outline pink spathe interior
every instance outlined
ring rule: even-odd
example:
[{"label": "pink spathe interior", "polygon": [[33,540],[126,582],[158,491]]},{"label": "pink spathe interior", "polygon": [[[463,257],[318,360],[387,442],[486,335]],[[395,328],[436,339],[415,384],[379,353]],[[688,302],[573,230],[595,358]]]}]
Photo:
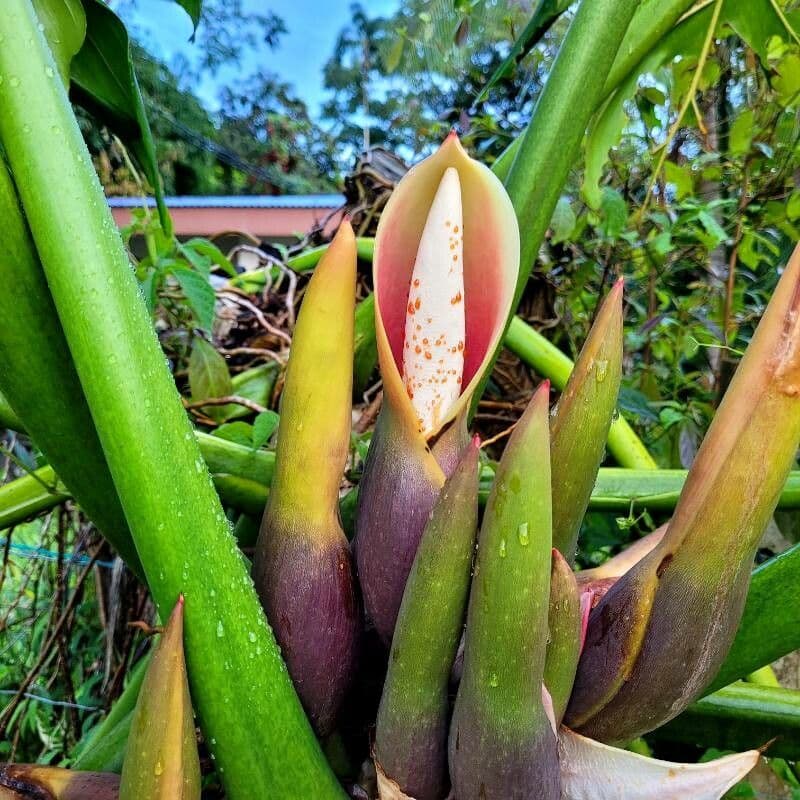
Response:
[{"label": "pink spathe interior", "polygon": [[[502,304],[506,279],[499,261],[501,257],[498,227],[490,196],[475,179],[462,182],[464,242],[465,320],[466,326],[465,361],[462,389],[468,385],[483,362],[488,347],[499,326],[504,323]],[[398,371],[402,374],[402,352],[405,328],[406,308],[414,264],[424,224],[439,180],[431,182],[432,190],[426,193],[399,197],[391,210],[393,224],[383,231],[379,259],[378,302],[380,313]],[[450,164],[441,164],[439,179]],[[447,269],[447,262],[443,259],[442,268]]]}]

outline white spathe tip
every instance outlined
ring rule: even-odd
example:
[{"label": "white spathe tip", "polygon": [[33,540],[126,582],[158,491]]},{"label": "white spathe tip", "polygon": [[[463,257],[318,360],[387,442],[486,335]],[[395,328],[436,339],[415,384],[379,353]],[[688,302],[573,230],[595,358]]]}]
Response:
[{"label": "white spathe tip", "polygon": [[450,167],[445,170],[430,209],[419,244],[409,290],[403,350],[403,382],[417,416],[420,432],[427,434],[436,429],[460,394],[462,386],[466,324],[465,318],[463,249],[463,219],[460,180],[457,169]]},{"label": "white spathe tip", "polygon": [[756,750],[730,755],[705,763],[682,764],[658,760],[607,745],[582,736],[561,725],[559,732],[559,754],[561,770],[563,800],[688,800],[718,800],[756,765],[759,755]]}]

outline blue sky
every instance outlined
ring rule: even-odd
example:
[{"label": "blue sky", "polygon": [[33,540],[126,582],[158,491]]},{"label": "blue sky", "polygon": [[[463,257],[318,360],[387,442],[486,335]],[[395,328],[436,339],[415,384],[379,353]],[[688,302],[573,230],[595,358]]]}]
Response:
[{"label": "blue sky", "polygon": [[[251,11],[272,11],[284,19],[289,32],[282,37],[280,46],[272,52],[264,45],[263,52],[246,59],[241,68],[242,77],[262,68],[276,73],[294,86],[298,96],[305,100],[312,114],[316,115],[324,98],[322,86],[322,67],[332,52],[338,32],[349,21],[351,0],[243,0],[244,7]],[[180,52],[190,59],[197,48],[190,42],[191,24],[185,12],[171,0],[139,0],[133,13],[123,3],[119,11],[148,49],[167,61]],[[214,82],[209,81],[194,90],[210,108],[215,108],[216,89],[219,84],[235,80],[237,72],[223,71]],[[365,4],[373,15],[387,15],[398,7],[399,0],[365,0]]]}]

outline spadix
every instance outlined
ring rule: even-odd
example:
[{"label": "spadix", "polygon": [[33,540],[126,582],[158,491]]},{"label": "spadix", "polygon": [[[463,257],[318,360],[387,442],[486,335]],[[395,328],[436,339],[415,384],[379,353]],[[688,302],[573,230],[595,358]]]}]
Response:
[{"label": "spadix", "polygon": [[465,321],[462,202],[459,175],[455,168],[449,167],[445,171],[431,206],[422,234],[413,270],[407,303],[403,352],[403,382],[416,414],[421,432],[426,434],[439,426],[447,412],[460,395],[464,368]]}]

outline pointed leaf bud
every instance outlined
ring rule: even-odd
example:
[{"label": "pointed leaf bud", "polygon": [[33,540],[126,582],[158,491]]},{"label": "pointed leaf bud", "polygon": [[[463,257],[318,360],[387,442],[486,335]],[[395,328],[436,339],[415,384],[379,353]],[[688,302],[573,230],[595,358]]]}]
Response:
[{"label": "pointed leaf bud", "polygon": [[616,407],[622,368],[622,303],[623,282],[620,278],[603,302],[558,403],[551,425],[551,444],[553,503],[553,544],[571,564],[574,560],[578,535],[605,451],[608,434]]},{"label": "pointed leaf bud", "polygon": [[350,549],[339,520],[338,493],[349,448],[353,363],[356,262],[356,244],[351,225],[345,220],[316,269],[306,291],[295,328],[282,398],[274,477],[264,514],[254,560],[254,581],[302,703],[319,735],[330,733],[354,670],[360,621]]},{"label": "pointed leaf bud", "polygon": [[180,596],[153,654],[142,686],[134,715],[123,764],[119,800],[200,800],[201,780],[194,722],[183,650],[183,621],[184,599]]},{"label": "pointed leaf bud", "polygon": [[565,712],[574,681],[582,642],[583,620],[581,597],[575,575],[565,559],[558,550],[553,549],[550,585],[550,598],[548,618],[549,634],[544,673],[544,683],[551,697],[556,724],[559,724]]},{"label": "pointed leaf bud", "polygon": [[800,442],[800,247],[792,256],[696,457],[663,540],[613,585],[591,613],[588,633],[566,719],[570,726],[603,741],[625,741],[657,727],[679,714],[710,683],[726,655],[738,627],[748,587],[756,547],[775,508]]},{"label": "pointed leaf bud", "polygon": [[478,444],[476,440],[466,451],[455,471],[445,484],[426,525],[405,590],[393,638],[388,670],[378,714],[374,752],[376,761],[384,774],[405,793],[419,800],[441,800],[447,789],[447,744],[449,713],[449,678],[464,624],[478,516]]},{"label": "pointed leaf bud", "polygon": [[551,498],[549,444],[549,383],[545,382],[533,397],[507,444],[486,506],[470,593],[465,643],[463,674],[456,699],[449,739],[449,765],[454,794],[460,800],[503,800],[533,797],[543,800],[557,800],[561,797],[555,734],[541,698],[547,639],[551,550]]},{"label": "pointed leaf bud", "polygon": [[0,767],[0,800],[118,800],[119,792],[119,776],[115,774],[71,770],[62,768],[32,764],[8,764]]}]

